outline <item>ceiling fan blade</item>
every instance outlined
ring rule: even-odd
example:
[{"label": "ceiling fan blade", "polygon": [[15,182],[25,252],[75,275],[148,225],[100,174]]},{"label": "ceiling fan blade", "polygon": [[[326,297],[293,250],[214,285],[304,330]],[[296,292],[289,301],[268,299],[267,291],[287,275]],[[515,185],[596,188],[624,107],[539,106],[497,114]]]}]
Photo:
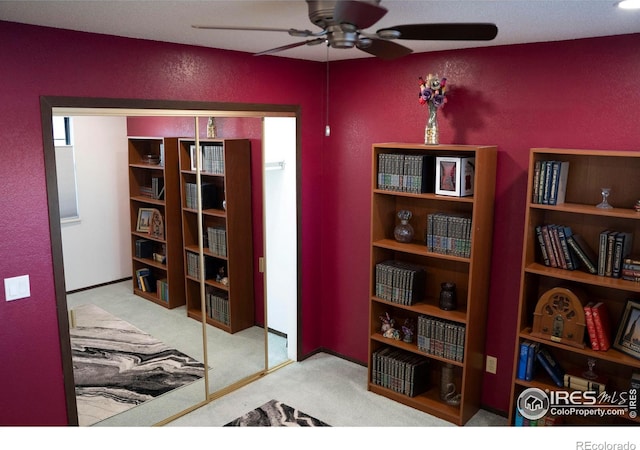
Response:
[{"label": "ceiling fan blade", "polygon": [[387,13],[387,9],[370,3],[366,3],[359,1],[337,1],[334,9],[333,18],[336,23],[348,23],[354,25],[359,29],[364,29],[373,25],[377,22]]},{"label": "ceiling fan blade", "polygon": [[267,55],[294,48],[305,45],[316,45],[325,42],[326,38],[317,38],[315,39],[309,40],[295,43],[267,50],[254,54],[254,56],[260,56]]},{"label": "ceiling fan blade", "polygon": [[475,41],[492,40],[497,36],[498,30],[496,24],[486,23],[435,23],[433,24],[422,24],[402,25],[386,28],[378,31],[377,33],[384,33],[385,30],[392,30],[401,33],[398,39],[415,40],[462,40]]},{"label": "ceiling fan blade", "polygon": [[382,39],[371,39],[371,45],[364,47],[357,47],[361,50],[379,58],[385,60],[391,60],[411,54],[413,50],[404,46],[388,40]]},{"label": "ceiling fan blade", "polygon": [[192,28],[198,29],[213,30],[225,30],[248,31],[258,31],[281,32],[285,32],[292,36],[299,37],[307,37],[315,34],[309,30],[300,30],[291,28],[289,29],[278,28],[258,27],[242,27],[220,26],[196,25],[192,25]]}]

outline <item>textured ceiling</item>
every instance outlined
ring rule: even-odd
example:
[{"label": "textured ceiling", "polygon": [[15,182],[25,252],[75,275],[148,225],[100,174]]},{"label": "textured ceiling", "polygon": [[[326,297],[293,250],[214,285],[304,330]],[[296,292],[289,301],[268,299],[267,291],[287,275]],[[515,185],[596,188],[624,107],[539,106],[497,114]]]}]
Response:
[{"label": "textured ceiling", "polygon": [[[213,0],[205,1],[141,1],[131,0],[109,1],[100,0],[70,1],[47,0],[43,1],[0,1],[0,20],[128,37],[186,44],[255,53],[306,39],[293,37],[284,32],[203,30],[193,29],[191,25],[291,28],[319,31],[318,27],[309,22],[307,4],[303,1],[251,1],[245,0],[223,1]],[[397,41],[417,52],[424,52],[473,47],[563,40],[640,32],[640,10],[626,11],[615,7],[616,0],[478,0],[466,1],[444,0],[383,0],[379,5],[388,9],[388,13],[367,31],[403,24],[457,22],[494,22],[499,28],[497,39],[486,42],[454,41]],[[325,45],[305,46],[278,52],[276,56],[319,61],[323,61],[328,57]],[[357,49],[329,49],[329,60],[364,58],[372,56]]]}]

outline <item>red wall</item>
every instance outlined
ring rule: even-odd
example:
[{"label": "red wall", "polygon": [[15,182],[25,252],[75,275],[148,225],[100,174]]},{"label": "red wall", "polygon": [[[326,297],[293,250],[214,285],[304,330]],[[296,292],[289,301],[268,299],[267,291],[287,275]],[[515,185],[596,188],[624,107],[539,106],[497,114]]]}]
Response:
[{"label": "red wall", "polygon": [[372,59],[332,62],[330,96],[331,137],[324,139],[324,64],[276,57],[256,57],[239,53],[49,29],[0,22],[0,108],[3,125],[0,129],[0,155],[0,278],[30,274],[32,297],[8,303],[0,292],[0,341],[2,401],[0,424],[54,425],[67,424],[56,318],[39,105],[39,96],[111,97],[226,102],[299,104],[301,108],[302,200],[302,309],[303,353],[322,347],[363,363],[367,360],[370,154],[372,143],[391,141],[422,142],[426,112],[417,102],[417,78],[433,71],[448,77],[453,90],[440,118],[442,143],[497,144],[499,149],[491,294],[488,326],[487,353],[498,357],[498,374],[485,376],[483,402],[490,407],[507,411],[518,292],[528,148],[536,146],[639,150],[637,116],[640,112],[640,89],[635,85],[640,69],[640,35],[412,55],[389,63]]},{"label": "red wall", "polygon": [[[331,307],[323,310],[323,322],[342,324],[323,335],[323,346],[366,361],[367,344],[358,337],[366,334],[369,326],[367,309],[369,240],[371,144],[377,142],[423,142],[427,110],[418,104],[418,77],[433,73],[448,77],[449,99],[439,117],[440,143],[498,145],[498,158],[491,285],[486,353],[498,357],[498,374],[485,374],[483,403],[504,412],[508,409],[519,287],[527,176],[528,152],[531,147],[556,147],[613,150],[640,150],[640,131],[637,118],[640,113],[640,34],[623,36],[550,43],[496,47],[412,55],[390,62],[380,62],[372,59],[337,62],[332,67],[330,112],[331,134],[324,149],[324,167],[322,260],[325,301],[331,301]],[[600,201],[600,193],[593,191],[594,205]]]}]

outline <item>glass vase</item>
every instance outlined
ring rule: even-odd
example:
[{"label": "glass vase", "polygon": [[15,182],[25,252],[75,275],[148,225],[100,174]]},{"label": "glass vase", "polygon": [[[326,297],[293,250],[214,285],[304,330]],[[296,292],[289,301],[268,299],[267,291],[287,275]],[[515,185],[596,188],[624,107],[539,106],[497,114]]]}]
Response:
[{"label": "glass vase", "polygon": [[455,283],[449,282],[442,282],[441,285],[441,289],[439,299],[439,305],[440,309],[448,311],[455,310],[457,307],[457,298],[456,287]]},{"label": "glass vase", "polygon": [[408,222],[412,216],[411,211],[406,210],[402,210],[397,213],[398,218],[400,219],[401,223],[396,226],[394,230],[394,238],[399,242],[405,243],[409,243],[413,241],[414,233],[414,229]]},{"label": "glass vase", "polygon": [[429,113],[425,129],[425,145],[435,145],[439,144],[439,136],[437,118],[437,113],[438,109],[432,102],[428,102],[428,107]]}]

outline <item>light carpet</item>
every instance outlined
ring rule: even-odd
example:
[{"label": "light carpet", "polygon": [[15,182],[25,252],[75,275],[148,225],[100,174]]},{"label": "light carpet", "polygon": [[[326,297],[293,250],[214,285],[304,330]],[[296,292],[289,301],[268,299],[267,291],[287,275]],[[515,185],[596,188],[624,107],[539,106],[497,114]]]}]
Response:
[{"label": "light carpet", "polygon": [[70,330],[79,425],[86,426],[94,424],[168,392],[196,381],[204,376],[204,365],[195,359],[175,349],[169,347],[162,342],[125,321],[116,317],[93,304],[79,306],[73,309],[75,325]]},{"label": "light carpet", "polygon": [[286,427],[328,427],[329,425],[321,421],[279,401],[271,400],[265,404],[224,425],[227,427],[235,426],[240,427],[267,427],[271,426]]}]

